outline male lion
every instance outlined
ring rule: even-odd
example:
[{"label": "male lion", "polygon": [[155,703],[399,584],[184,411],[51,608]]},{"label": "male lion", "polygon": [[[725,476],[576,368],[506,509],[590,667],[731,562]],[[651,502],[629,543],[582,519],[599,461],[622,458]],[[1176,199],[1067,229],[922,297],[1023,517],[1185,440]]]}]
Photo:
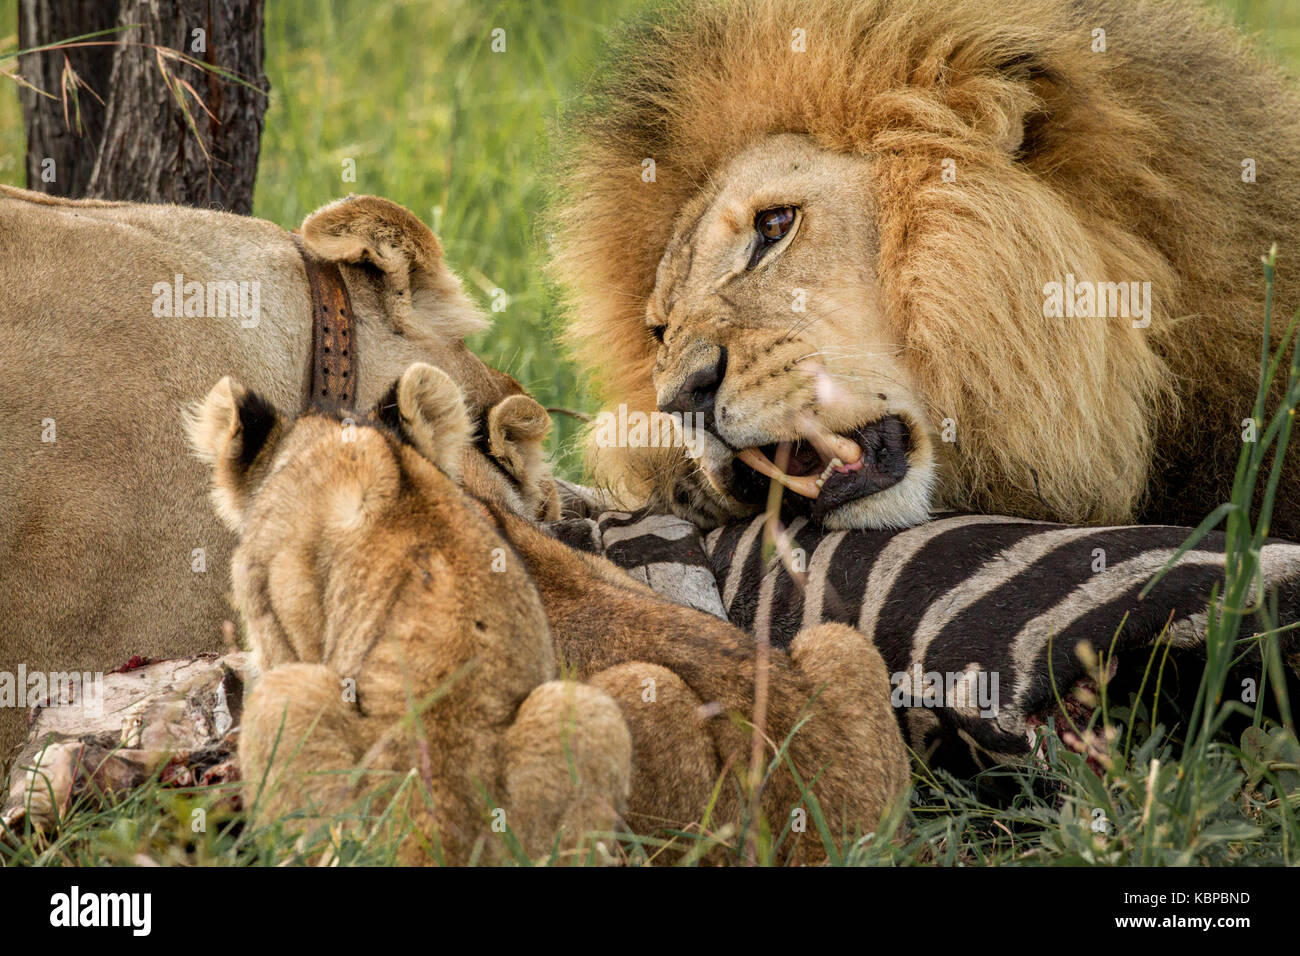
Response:
[{"label": "male lion", "polygon": [[[1300,97],[1205,11],[1163,0],[706,0],[671,6],[618,41],[589,106],[576,118],[558,230],[558,272],[573,294],[569,340],[615,404],[701,416],[690,450],[595,448],[596,475],[621,494],[711,525],[757,510],[775,478],[793,507],[830,528],[911,526],[942,506],[1080,523],[1155,521],[1194,524],[1227,496],[1256,389],[1263,329],[1262,252],[1279,242],[1285,275],[1300,246]],[[1273,516],[1272,533],[1300,535],[1300,480],[1293,459]]]},{"label": "male lion", "polygon": [[521,562],[505,560],[508,547],[457,486],[473,430],[459,390],[445,372],[418,363],[406,371],[369,416],[359,422],[311,410],[289,423],[263,397],[224,377],[193,412],[187,428],[198,455],[211,468],[216,509],[239,539],[232,561],[233,598],[247,633],[256,678],[244,706],[239,754],[246,801],[256,821],[275,822],[291,811],[331,824],[355,802],[389,784],[402,785],[400,807],[417,828],[402,842],[402,860],[464,864],[476,851],[499,856],[506,846],[491,828],[503,820],[530,858],[545,856],[556,840],[573,849],[592,831],[610,831],[623,808],[630,776],[631,743],[627,727],[609,696],[589,686],[558,680],[556,658],[541,602]]},{"label": "male lion", "polygon": [[[299,408],[306,394],[312,345],[312,313],[303,261],[289,232],[262,220],[176,206],[57,199],[0,186],[0,353],[7,363],[0,404],[0,671],[107,670],[136,655],[157,658],[186,656],[220,647],[220,623],[228,615],[226,566],[233,538],[207,507],[205,472],[187,453],[177,412],[228,373],[282,408]],[[362,196],[338,201],[306,217],[301,230],[303,245],[317,259],[339,263],[355,311],[360,362],[358,398],[365,408],[411,363],[422,359],[444,369],[460,385],[476,419],[505,396],[522,392],[517,382],[485,365],[464,345],[463,336],[485,324],[444,261],[438,241],[427,227],[402,207],[381,198]],[[23,710],[0,706],[0,770],[20,734]],[[536,479],[512,502],[524,510],[544,505]]]}]

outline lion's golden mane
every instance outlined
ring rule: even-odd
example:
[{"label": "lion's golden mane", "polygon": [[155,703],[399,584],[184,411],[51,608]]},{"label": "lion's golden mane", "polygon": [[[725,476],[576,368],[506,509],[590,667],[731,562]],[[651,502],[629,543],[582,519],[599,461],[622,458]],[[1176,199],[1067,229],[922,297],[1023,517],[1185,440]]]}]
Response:
[{"label": "lion's golden mane", "polygon": [[[959,445],[946,451],[941,496],[949,506],[1085,522],[1198,518],[1224,498],[1257,379],[1263,294],[1259,257],[1276,240],[1285,252],[1300,253],[1300,103],[1274,69],[1254,57],[1234,32],[1197,8],[1161,0],[1028,0],[1009,6],[1001,0],[718,0],[668,6],[624,31],[572,123],[557,224],[557,271],[571,298],[568,341],[609,402],[654,408],[650,372],[657,345],[645,326],[645,305],[678,210],[737,152],[770,133],[801,132],[826,149],[877,157],[881,186],[876,197],[882,298],[934,419],[959,422]],[[1151,281],[1154,318],[1147,330],[1109,321],[1043,320],[1043,282],[1069,274],[1100,281]],[[1295,516],[1299,482],[1291,481],[1277,513]],[[806,51],[788,56],[795,30],[804,30]],[[1241,163],[1253,158],[1257,182],[1243,182]],[[941,179],[942,160],[955,161],[956,183]],[[1106,31],[1107,51],[1094,52],[1096,29]],[[654,182],[642,178],[644,159],[654,159]]]}]

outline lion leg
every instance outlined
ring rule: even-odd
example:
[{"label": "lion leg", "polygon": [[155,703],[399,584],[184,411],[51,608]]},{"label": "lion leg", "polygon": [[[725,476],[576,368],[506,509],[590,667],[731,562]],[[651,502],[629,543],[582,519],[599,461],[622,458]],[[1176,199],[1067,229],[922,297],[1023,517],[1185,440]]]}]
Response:
[{"label": "lion leg", "polygon": [[548,854],[560,834],[560,850],[578,849],[591,831],[613,831],[623,810],[631,774],[631,738],[619,710],[604,692],[584,683],[554,680],[538,686],[526,697],[505,737],[505,784],[508,827],[532,860]]},{"label": "lion leg", "polygon": [[[662,666],[640,662],[628,662],[595,673],[588,682],[609,694],[619,707],[631,732],[633,773],[626,817],[631,828],[638,833],[649,833],[660,828],[683,828],[699,822],[710,802],[721,770],[715,740],[705,725],[702,701],[678,675]],[[712,816],[713,821],[732,819],[734,799],[731,787],[723,786]]]},{"label": "lion leg", "polygon": [[842,624],[825,624],[799,632],[790,646],[790,658],[816,696],[811,718],[791,740],[790,755],[806,785],[819,772],[815,793],[835,837],[874,831],[888,807],[906,791],[910,778],[910,765],[890,700],[890,685],[885,663],[872,642],[858,631]]},{"label": "lion leg", "polygon": [[245,702],[238,754],[244,783],[244,799],[255,822],[271,822],[293,812],[305,812],[314,817],[327,818],[348,804],[350,789],[349,770],[353,769],[362,753],[360,717],[343,701],[339,675],[322,664],[292,663],[265,671]]}]

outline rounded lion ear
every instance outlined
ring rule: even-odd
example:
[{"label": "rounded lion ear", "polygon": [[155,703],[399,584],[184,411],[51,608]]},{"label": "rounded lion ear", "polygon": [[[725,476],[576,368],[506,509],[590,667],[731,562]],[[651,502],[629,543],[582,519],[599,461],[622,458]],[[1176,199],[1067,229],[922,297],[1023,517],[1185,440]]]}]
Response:
[{"label": "rounded lion ear", "polygon": [[488,326],[486,321],[464,294],[459,282],[444,262],[440,242],[430,229],[406,208],[378,196],[351,196],[324,206],[307,216],[300,229],[303,243],[314,256],[329,261],[372,266],[382,275],[382,304],[395,331],[406,335],[420,322],[428,323],[439,334],[458,339]]},{"label": "rounded lion ear", "polygon": [[459,481],[462,456],[471,439],[472,425],[459,386],[442,370],[424,363],[415,363],[405,371],[380,403],[381,418],[389,424],[395,426],[412,446],[452,479]]},{"label": "rounded lion ear", "polygon": [[241,521],[253,483],[250,476],[258,461],[265,461],[264,453],[275,446],[283,430],[283,418],[270,403],[227,375],[221,379],[204,398],[185,411],[184,422],[187,435],[197,457],[211,467],[213,480],[212,495],[219,515],[234,530]]},{"label": "rounded lion ear", "polygon": [[529,442],[542,442],[549,433],[551,425],[550,417],[543,406],[528,394],[515,394],[504,399],[491,409],[488,417],[489,447],[493,454],[499,457],[508,457],[508,446]]},{"label": "rounded lion ear", "polygon": [[515,394],[507,397],[491,408],[487,417],[488,446],[491,456],[517,481],[524,506],[530,517],[546,519],[558,517],[559,499],[545,451],[544,443],[551,426],[550,417],[543,406],[527,394]]}]

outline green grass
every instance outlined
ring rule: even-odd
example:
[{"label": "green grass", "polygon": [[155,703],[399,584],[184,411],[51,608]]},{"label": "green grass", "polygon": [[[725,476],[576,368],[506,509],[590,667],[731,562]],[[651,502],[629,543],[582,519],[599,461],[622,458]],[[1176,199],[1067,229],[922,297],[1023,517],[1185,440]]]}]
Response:
[{"label": "green grass", "polygon": [[[1179,679],[1168,644],[1154,646],[1137,692],[1113,701],[1103,679],[1087,725],[1041,731],[1042,759],[1023,766],[996,767],[966,781],[932,771],[916,760],[910,797],[896,805],[873,834],[831,833],[817,803],[796,775],[811,832],[817,833],[832,865],[1292,865],[1300,863],[1300,747],[1285,692],[1277,620],[1269,601],[1248,603],[1300,395],[1299,311],[1272,353],[1263,348],[1257,413],[1261,439],[1243,445],[1232,497],[1188,537],[1187,549],[1211,526],[1226,522],[1226,578],[1210,602],[1205,659],[1193,707],[1178,710],[1170,687]],[[124,794],[81,797],[55,835],[48,837],[25,830],[0,841],[0,865],[95,865],[149,862],[196,865],[274,865],[313,862],[326,852],[339,864],[389,864],[409,828],[383,795],[346,809],[299,840],[293,818],[251,827],[236,809],[236,786],[174,788],[155,780]],[[542,864],[577,865],[683,863],[784,863],[791,819],[743,818],[738,825],[711,828],[706,807],[698,826],[645,838],[622,833],[589,834],[584,849],[570,856],[553,855]],[[1251,644],[1259,648],[1258,697],[1249,705],[1237,699],[1226,683],[1230,667]],[[1272,322],[1275,255],[1264,261],[1265,337]],[[500,848],[485,847],[481,860],[496,858],[526,864],[507,830]],[[796,772],[785,756],[788,738],[765,768],[767,776]],[[744,789],[747,774],[742,766],[717,784]],[[1271,408],[1266,399],[1275,378],[1285,384],[1284,399]],[[1109,649],[1096,649],[1095,672],[1106,674]],[[1261,508],[1252,514],[1255,489],[1265,488]],[[1234,718],[1246,728],[1230,735],[1227,723]],[[412,774],[398,785],[420,785]]]},{"label": "green grass", "polygon": [[[385,196],[410,208],[440,234],[447,256],[477,301],[490,310],[497,288],[509,296],[506,310],[493,313],[493,327],[470,342],[488,363],[511,373],[544,404],[594,411],[575,370],[556,345],[557,299],[541,272],[548,253],[540,219],[551,170],[549,138],[561,107],[594,63],[605,31],[638,5],[630,0],[548,0],[544,3],[401,0],[339,2],[335,0],[274,0],[266,4],[266,71],[272,87],[255,194],[255,214],[289,228],[297,225],[314,208],[355,191]],[[0,77],[0,182],[24,185],[22,125],[15,84]],[[16,49],[16,0],[0,0],[0,51]],[[571,418],[557,417],[552,450],[568,449],[576,426]],[[491,51],[492,30],[505,30],[506,52]],[[355,161],[356,182],[343,181],[343,160]],[[575,457],[566,455],[563,463],[574,478]]]},{"label": "green grass", "polygon": [[[290,228],[316,207],[354,191],[383,195],[412,209],[440,234],[448,256],[479,303],[490,309],[495,289],[504,290],[510,304],[471,345],[486,361],[514,375],[545,404],[595,411],[582,378],[555,343],[559,317],[555,292],[541,275],[548,248],[541,215],[554,159],[549,136],[561,109],[595,65],[606,31],[643,5],[641,0],[272,0],[266,4],[266,70],[272,89],[256,189],[255,214]],[[1300,65],[1300,6],[1292,0],[1222,0],[1221,5],[1287,64]],[[23,185],[23,135],[15,84],[0,77],[0,182]],[[561,474],[578,478],[574,420],[557,416],[552,449],[561,455]],[[0,51],[16,49],[16,0],[0,0]],[[344,182],[341,173],[344,159],[356,161],[356,183]],[[491,52],[494,28],[505,30],[506,51]]]},{"label": "green grass", "polygon": [[[291,228],[311,209],[354,190],[385,195],[411,208],[434,227],[473,295],[488,308],[498,287],[510,302],[473,346],[487,361],[512,373],[544,402],[592,411],[583,382],[555,345],[556,299],[541,275],[547,243],[539,225],[552,161],[547,133],[597,55],[604,32],[638,4],[630,0],[548,0],[544,2],[272,0],[267,5],[267,71],[273,87],[256,193],[256,214]],[[1223,511],[1232,549],[1219,612],[1213,614],[1199,710],[1176,722],[1167,695],[1167,656],[1157,651],[1140,697],[1104,703],[1078,735],[1096,740],[1104,770],[1048,730],[1044,766],[994,769],[969,782],[917,771],[911,796],[873,837],[828,835],[832,859],[842,864],[1247,864],[1300,862],[1300,752],[1292,734],[1224,693],[1225,666],[1251,632],[1270,632],[1267,611],[1242,608],[1261,528],[1242,506],[1256,482],[1268,482],[1273,451],[1263,442],[1245,449],[1235,505]],[[235,810],[232,788],[172,788],[153,782],[128,793],[84,802],[50,841],[28,834],[0,848],[0,864],[92,864],[141,862],[231,865],[293,861],[302,851],[283,827],[253,830]],[[1295,72],[1300,72],[1300,6],[1292,0],[1225,0],[1223,6]],[[23,184],[22,129],[14,84],[0,80],[0,182]],[[743,863],[750,821],[736,833],[681,833],[668,839],[676,850]],[[399,831],[384,826],[343,839],[336,852],[346,863],[390,861]],[[663,844],[609,833],[603,845],[576,862],[665,860]],[[16,0],[0,0],[0,51],[15,48]],[[1270,674],[1260,674],[1262,702],[1277,685],[1276,633],[1263,639]],[[780,828],[762,827],[775,836],[759,842],[759,862],[780,861]],[[1252,726],[1241,736],[1226,736],[1222,722],[1236,712]],[[490,52],[491,29],[506,30],[506,53]],[[343,159],[356,161],[356,183],[342,181]],[[560,421],[557,443],[572,437],[572,425]],[[196,809],[205,810],[207,826],[195,832]],[[1279,362],[1277,375],[1296,374],[1294,365]],[[994,804],[989,787],[1011,795]],[[1289,425],[1272,432],[1279,443]]]},{"label": "green grass", "polygon": [[[273,86],[256,194],[256,214],[283,224],[294,224],[323,202],[354,190],[386,196],[414,210],[440,234],[448,257],[478,301],[490,309],[495,289],[505,290],[509,304],[472,344],[488,363],[510,372],[544,404],[589,409],[576,373],[555,345],[556,301],[542,274],[547,248],[540,220],[551,167],[547,135],[601,45],[603,33],[634,5],[626,0],[477,3],[458,0],[439,2],[336,3],[320,0],[281,0],[268,6],[267,71]],[[344,183],[339,173],[345,157],[356,160],[357,183]],[[492,52],[492,30],[505,30],[505,52]],[[558,442],[573,434],[573,421],[556,421]]]}]

